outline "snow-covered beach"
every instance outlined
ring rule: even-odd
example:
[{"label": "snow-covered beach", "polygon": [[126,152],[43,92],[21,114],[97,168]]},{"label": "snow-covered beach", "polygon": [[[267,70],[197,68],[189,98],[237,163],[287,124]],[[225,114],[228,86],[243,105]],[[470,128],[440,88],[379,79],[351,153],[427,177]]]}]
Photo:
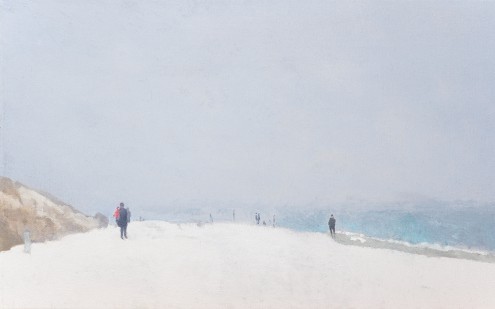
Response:
[{"label": "snow-covered beach", "polygon": [[32,244],[32,254],[24,254],[22,245],[0,253],[0,307],[5,308],[414,308],[493,308],[495,304],[495,264],[444,257],[431,257],[392,250],[343,245],[320,233],[299,233],[284,229],[240,224],[218,223],[201,226],[194,224],[174,224],[161,221],[132,222],[129,227],[129,240],[121,241],[116,226],[68,236],[59,241]]},{"label": "snow-covered beach", "polygon": [[[185,308],[305,308],[495,308],[495,1],[419,1],[149,0],[99,1],[71,0],[0,0],[0,309],[38,308]],[[335,216],[336,238],[328,234]],[[129,220],[128,240],[121,239]],[[21,243],[33,243],[28,254]]]}]

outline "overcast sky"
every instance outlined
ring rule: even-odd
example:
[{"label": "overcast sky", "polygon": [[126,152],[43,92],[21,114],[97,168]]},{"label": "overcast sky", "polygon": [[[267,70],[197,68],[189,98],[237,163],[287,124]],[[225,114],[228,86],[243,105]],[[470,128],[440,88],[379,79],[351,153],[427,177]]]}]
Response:
[{"label": "overcast sky", "polygon": [[356,199],[383,201],[425,198],[495,202],[495,2],[458,1],[454,2],[302,1],[0,1],[1,100],[3,111],[1,142],[2,174],[32,187],[44,190],[88,213],[114,207],[122,200],[132,207],[171,207],[175,205],[299,205],[336,203]]}]

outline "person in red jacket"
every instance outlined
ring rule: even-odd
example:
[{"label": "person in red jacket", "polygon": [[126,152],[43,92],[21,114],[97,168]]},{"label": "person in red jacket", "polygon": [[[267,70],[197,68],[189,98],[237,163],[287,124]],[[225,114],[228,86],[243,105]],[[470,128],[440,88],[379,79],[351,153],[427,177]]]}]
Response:
[{"label": "person in red jacket", "polygon": [[114,212],[113,217],[115,218],[116,222],[116,224],[119,218],[119,207],[117,207]]}]

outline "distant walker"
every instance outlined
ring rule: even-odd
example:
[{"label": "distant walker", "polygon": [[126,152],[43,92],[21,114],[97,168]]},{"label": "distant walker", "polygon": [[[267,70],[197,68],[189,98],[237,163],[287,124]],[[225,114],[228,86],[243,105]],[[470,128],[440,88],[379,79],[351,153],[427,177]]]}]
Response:
[{"label": "distant walker", "polygon": [[255,216],[256,223],[259,225],[260,221],[260,214],[258,213],[256,213]]},{"label": "distant walker", "polygon": [[329,227],[331,236],[334,238],[335,238],[335,225],[336,221],[333,215],[334,214],[332,214],[328,222]]},{"label": "distant walker", "polygon": [[120,235],[122,239],[127,239],[127,226],[130,221],[130,214],[126,208],[124,208],[124,203],[120,203],[120,206],[117,220],[117,224],[120,228]]}]

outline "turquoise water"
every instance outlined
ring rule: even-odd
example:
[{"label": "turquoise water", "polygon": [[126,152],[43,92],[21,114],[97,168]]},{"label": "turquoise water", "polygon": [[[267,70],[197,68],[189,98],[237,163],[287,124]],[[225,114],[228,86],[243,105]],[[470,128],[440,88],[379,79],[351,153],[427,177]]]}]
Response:
[{"label": "turquoise water", "polygon": [[[255,224],[254,213],[260,211],[262,220],[266,220],[267,225],[272,225],[271,219],[276,215],[276,225],[298,231],[328,233],[328,220],[331,213],[335,215],[337,222],[336,227],[337,231],[351,232],[385,240],[394,240],[407,242],[413,244],[429,244],[495,252],[495,205],[485,205],[481,207],[451,207],[451,205],[438,203],[431,205],[422,205],[408,209],[368,210],[354,211],[344,210],[312,209],[300,210],[281,208],[269,210],[240,208],[236,209],[236,222]],[[210,222],[209,216],[210,212],[215,222],[233,222],[232,209],[213,209],[207,210],[199,209],[182,209],[148,217],[175,222]]]},{"label": "turquoise water", "polygon": [[[488,208],[470,208],[456,209],[440,208],[442,209],[402,210],[390,210],[335,213],[337,221],[336,229],[351,232],[358,233],[377,238],[403,241],[414,244],[424,243],[472,249],[495,251],[495,210]],[[280,218],[278,225],[299,231],[316,232],[328,232],[328,211],[317,210],[319,211],[307,211],[291,212]]]}]

